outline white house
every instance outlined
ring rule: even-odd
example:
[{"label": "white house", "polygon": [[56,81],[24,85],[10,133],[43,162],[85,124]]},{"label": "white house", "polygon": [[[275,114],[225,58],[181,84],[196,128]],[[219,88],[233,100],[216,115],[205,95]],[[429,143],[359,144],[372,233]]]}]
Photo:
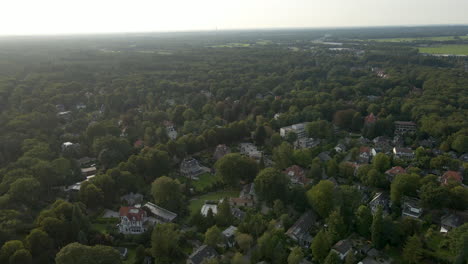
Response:
[{"label": "white house", "polygon": [[140,234],[146,231],[146,230],[143,224],[147,219],[147,215],[145,211],[139,208],[133,207],[121,207],[119,211],[120,222],[118,225],[120,233],[127,234]]},{"label": "white house", "polygon": [[298,138],[301,138],[306,137],[306,127],[307,123],[300,123],[289,126],[280,128],[280,136],[284,138],[288,133],[293,132],[297,135]]},{"label": "white house", "polygon": [[261,151],[259,151],[255,145],[251,143],[240,143],[240,152],[241,154],[249,157],[256,160],[260,160],[262,156],[263,155]]},{"label": "white house", "polygon": [[342,260],[344,260],[349,253],[352,252],[352,244],[350,240],[346,239],[345,240],[341,240],[336,243],[332,248],[331,250],[335,252],[340,258]]}]

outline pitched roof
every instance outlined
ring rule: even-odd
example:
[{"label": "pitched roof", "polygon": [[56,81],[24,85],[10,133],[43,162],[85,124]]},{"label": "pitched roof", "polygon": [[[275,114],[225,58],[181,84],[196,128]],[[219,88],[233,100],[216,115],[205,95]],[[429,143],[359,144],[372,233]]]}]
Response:
[{"label": "pitched roof", "polygon": [[448,184],[449,181],[455,181],[459,183],[460,183],[463,181],[463,177],[461,173],[456,171],[446,171],[442,176],[441,180],[443,184]]},{"label": "pitched roof", "polygon": [[365,117],[365,123],[367,124],[371,123],[375,123],[377,121],[377,117],[372,113],[370,114],[369,115]]},{"label": "pitched roof", "polygon": [[386,173],[384,174],[395,175],[406,173],[406,171],[403,167],[399,166],[395,166],[397,167],[393,167],[385,172]]},{"label": "pitched roof", "polygon": [[308,233],[316,221],[317,218],[313,211],[306,211],[308,212],[304,213],[286,233],[289,236],[299,236],[303,234],[308,234]]},{"label": "pitched roof", "polygon": [[347,252],[352,248],[352,244],[350,240],[346,239],[345,240],[341,240],[336,243],[332,248],[341,254],[343,254],[343,255]]},{"label": "pitched roof", "polygon": [[195,264],[200,264],[206,259],[210,259],[218,256],[218,253],[210,246],[206,245],[202,245],[192,253],[189,257],[190,260]]},{"label": "pitched roof", "polygon": [[143,217],[145,217],[146,213],[145,211],[139,208],[133,207],[121,207],[119,211],[119,216],[122,217],[124,216],[128,218],[129,220],[134,221],[142,221]]},{"label": "pitched roof", "polygon": [[177,214],[170,211],[161,207],[160,207],[153,203],[149,202],[147,202],[144,206],[144,208],[146,208],[149,210],[151,214],[163,219],[166,221],[170,222],[174,220],[177,216]]}]

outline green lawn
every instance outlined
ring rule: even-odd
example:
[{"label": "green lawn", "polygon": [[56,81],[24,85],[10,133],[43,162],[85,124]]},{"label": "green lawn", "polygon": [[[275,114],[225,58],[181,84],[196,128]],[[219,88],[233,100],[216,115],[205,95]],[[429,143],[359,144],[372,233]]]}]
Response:
[{"label": "green lawn", "polygon": [[125,264],[134,264],[136,260],[136,252],[135,248],[128,248],[128,253],[127,258],[122,262]]},{"label": "green lawn", "polygon": [[189,204],[189,208],[191,213],[192,214],[200,210],[206,200],[219,200],[225,197],[238,197],[240,192],[239,190],[222,190],[220,191],[214,192],[199,196],[192,199]]},{"label": "green lawn", "polygon": [[419,50],[421,53],[440,54],[445,54],[464,55],[468,55],[468,44],[466,45],[443,45],[431,47],[420,47]]},{"label": "green lawn", "polygon": [[107,218],[109,219],[103,218],[100,218],[93,220],[91,226],[93,229],[102,233],[108,233],[109,231],[110,230],[116,227],[116,225],[119,221],[119,219],[115,218]]},{"label": "green lawn", "polygon": [[[455,40],[455,36],[439,36],[435,37],[430,37],[410,38],[390,38],[374,39],[370,39],[370,41],[383,42],[397,42],[395,43],[402,42],[406,42],[425,41],[448,41]],[[460,36],[460,38],[464,40],[468,40],[468,36]]]},{"label": "green lawn", "polygon": [[197,177],[200,179],[192,181],[192,185],[194,188],[196,192],[205,192],[207,191],[215,185],[221,182],[221,180],[219,176],[213,175],[209,173],[205,173]]}]

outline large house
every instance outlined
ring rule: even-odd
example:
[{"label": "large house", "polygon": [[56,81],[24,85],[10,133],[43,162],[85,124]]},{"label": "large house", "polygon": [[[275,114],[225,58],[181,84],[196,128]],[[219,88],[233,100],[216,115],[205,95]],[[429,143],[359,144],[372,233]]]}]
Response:
[{"label": "large house", "polygon": [[294,143],[294,148],[297,149],[302,149],[313,148],[319,145],[321,141],[318,139],[304,137],[302,138],[298,138]]},{"label": "large house", "polygon": [[455,213],[450,213],[443,215],[441,218],[441,225],[440,232],[443,233],[447,233],[451,230],[458,227],[464,223],[466,219],[459,214]]},{"label": "large house", "polygon": [[263,155],[261,151],[259,151],[255,145],[251,143],[240,143],[240,152],[241,154],[249,157],[258,161],[262,158],[262,154]]},{"label": "large house", "polygon": [[381,192],[378,193],[377,192],[369,203],[369,206],[371,210],[372,214],[375,214],[380,206],[384,215],[388,215],[390,210],[391,204],[388,194]]},{"label": "large house", "polygon": [[359,163],[369,163],[371,156],[371,148],[366,146],[361,146],[359,150],[359,159],[358,157]]},{"label": "large house", "polygon": [[306,137],[306,127],[307,123],[300,123],[289,126],[280,128],[280,136],[284,138],[285,136],[286,138],[287,134],[292,132],[296,134],[298,138],[302,138]]},{"label": "large house", "polygon": [[413,159],[414,157],[414,152],[409,148],[399,147],[395,147],[394,146],[393,151],[394,156],[400,159]]},{"label": "large house", "polygon": [[143,200],[143,195],[138,193],[135,193],[131,192],[131,193],[121,196],[120,199],[121,201],[125,201],[127,205],[133,206],[133,205],[141,203]]},{"label": "large house", "polygon": [[177,216],[177,214],[170,211],[161,207],[156,205],[156,204],[149,202],[147,202],[143,207],[149,214],[150,215],[155,218],[157,223],[166,223],[173,222],[174,220]]},{"label": "large house", "polygon": [[209,171],[209,169],[201,166],[197,160],[193,158],[188,158],[183,160],[180,166],[180,170],[181,174],[189,178],[194,179],[198,179],[197,176],[204,173]]},{"label": "large house", "polygon": [[313,239],[310,233],[311,229],[315,225],[317,217],[313,211],[308,211],[302,215],[296,222],[286,233],[287,236],[296,242],[302,247],[309,248]]},{"label": "large house", "polygon": [[411,133],[416,132],[417,128],[416,124],[413,122],[409,121],[396,121],[394,122],[395,126],[395,134],[400,134]]},{"label": "large house", "polygon": [[235,236],[237,229],[237,227],[230,225],[232,226],[230,226],[222,232],[223,237],[225,242],[225,245],[230,248],[231,248],[235,245],[236,241],[235,240]]},{"label": "large house", "polygon": [[147,215],[145,211],[140,208],[132,207],[121,207],[119,211],[120,222],[118,225],[120,233],[127,234],[139,234],[145,232],[146,228],[144,227],[144,223],[147,219]]},{"label": "large house", "polygon": [[332,248],[331,251],[335,252],[340,258],[342,260],[344,260],[349,253],[352,252],[353,248],[352,247],[352,242],[348,239],[344,239],[346,240],[341,240],[336,243]]},{"label": "large house", "polygon": [[257,200],[257,196],[256,196],[254,183],[250,183],[252,184],[248,184],[244,185],[239,196],[240,197],[231,197],[229,200],[230,205],[233,207],[250,207],[254,206]]},{"label": "large house", "polygon": [[395,166],[385,172],[385,174],[387,178],[391,183],[393,180],[397,175],[406,173],[406,171],[403,167],[399,166]]},{"label": "large house", "polygon": [[308,185],[311,181],[310,179],[306,177],[306,175],[305,170],[298,166],[298,165],[294,165],[290,167],[285,169],[284,172],[290,179],[290,180],[292,184],[304,185]]},{"label": "large house", "polygon": [[402,207],[402,216],[414,218],[418,219],[422,215],[423,211],[422,207],[419,205],[420,203],[418,199],[409,197],[403,197],[402,202],[403,200]]},{"label": "large house", "polygon": [[218,258],[218,254],[215,249],[214,249],[210,246],[206,245],[202,245],[191,254],[187,260],[186,264],[202,264],[207,260],[215,258]]},{"label": "large house", "polygon": [[440,180],[443,185],[447,185],[451,182],[455,183],[462,184],[463,180],[463,177],[461,173],[456,171],[447,171],[442,175]]}]

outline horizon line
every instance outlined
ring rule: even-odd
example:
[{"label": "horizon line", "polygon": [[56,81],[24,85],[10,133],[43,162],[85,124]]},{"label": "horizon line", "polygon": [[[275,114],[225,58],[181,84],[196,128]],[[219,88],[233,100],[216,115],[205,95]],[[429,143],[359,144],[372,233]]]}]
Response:
[{"label": "horizon line", "polygon": [[31,33],[25,34],[0,34],[0,38],[21,37],[37,37],[82,36],[111,35],[120,35],[143,34],[157,34],[180,33],[202,33],[215,32],[256,31],[269,31],[292,30],[328,30],[351,29],[389,28],[399,28],[424,27],[461,26],[468,26],[468,23],[464,24],[412,24],[390,25],[368,25],[346,26],[334,26],[312,27],[275,27],[243,28],[221,29],[217,28],[213,29],[192,29],[170,30],[132,31],[110,31],[88,32],[73,32],[44,33],[32,34]]}]

